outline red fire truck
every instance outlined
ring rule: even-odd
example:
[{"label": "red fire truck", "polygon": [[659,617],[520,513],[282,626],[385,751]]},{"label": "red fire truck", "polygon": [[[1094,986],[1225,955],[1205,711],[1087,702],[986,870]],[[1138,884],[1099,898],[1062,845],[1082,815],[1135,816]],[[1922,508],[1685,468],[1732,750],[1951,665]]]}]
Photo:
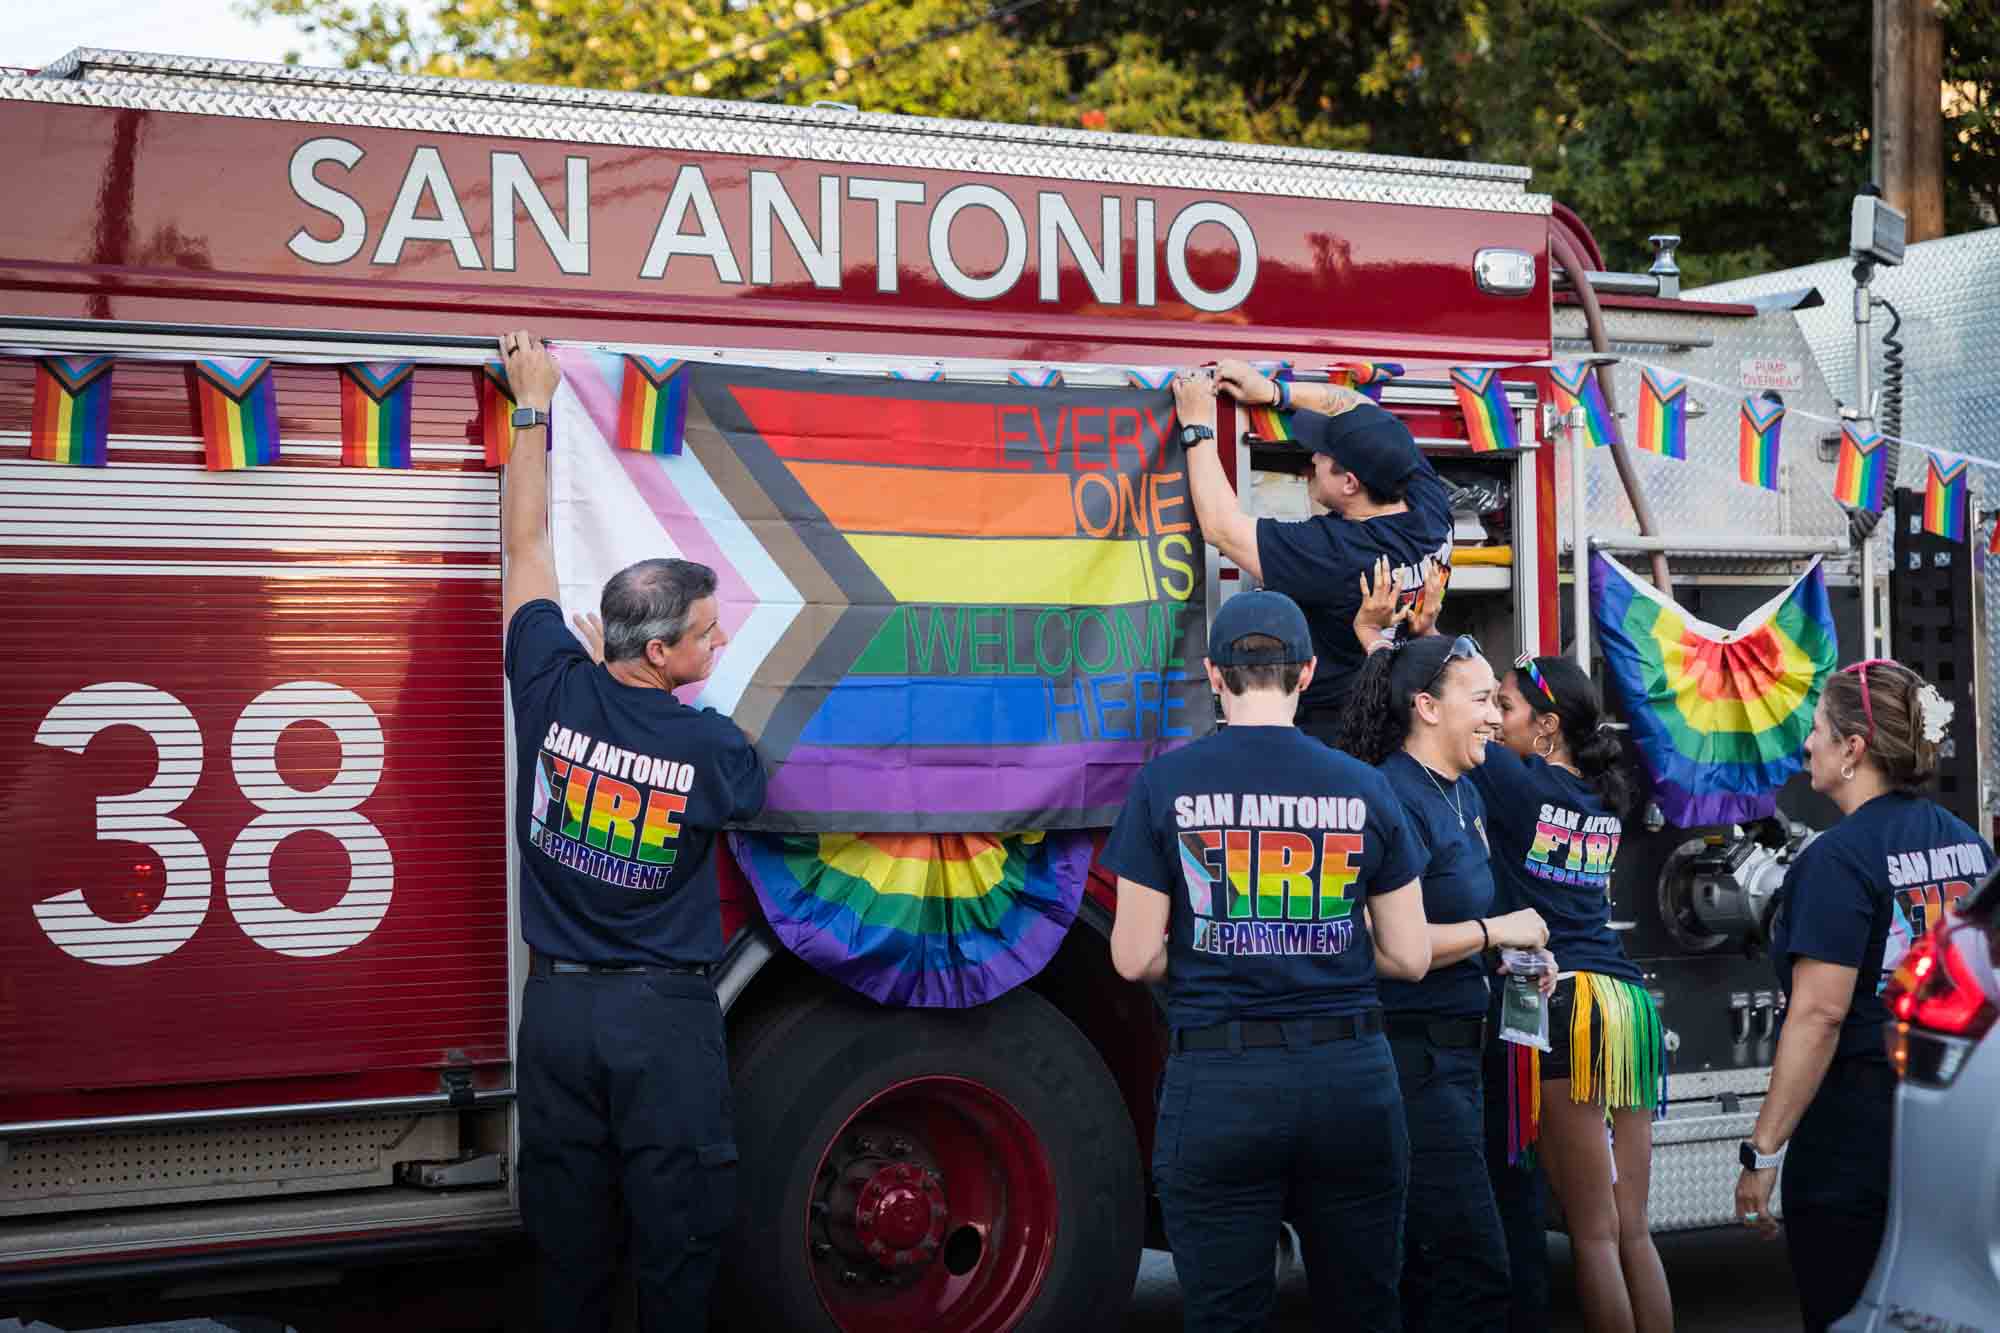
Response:
[{"label": "red fire truck", "polygon": [[[40,72],[0,78],[0,133],[21,197],[0,219],[0,652],[15,674],[0,711],[7,816],[19,831],[0,907],[0,1306],[120,1284],[166,1293],[443,1253],[512,1235],[510,1038],[525,961],[511,900],[498,603],[497,485],[473,433],[476,363],[504,327],[597,346],[682,347],[837,372],[922,361],[968,376],[1061,366],[1073,383],[1236,355],[1314,369],[1357,358],[1436,365],[1544,362],[1556,343],[1551,240],[1597,269],[1590,237],[1511,168],[591,92],[82,51]],[[971,1012],[880,1009],[814,974],[777,944],[740,877],[724,867],[722,995],[730,1030],[744,1177],[730,1297],[758,1328],[1070,1329],[1116,1318],[1155,1223],[1144,1175],[1163,1040],[1155,1001],[1109,968],[1110,883],[1095,876],[1063,951],[1033,983]],[[1541,369],[1507,373],[1522,447],[1475,457],[1442,373],[1407,375],[1384,398],[1485,512],[1463,514],[1452,613],[1499,660],[1562,647],[1556,465]],[[185,375],[189,358],[272,357],[285,442],[280,466],[205,472]],[[115,357],[107,467],[65,469],[26,456],[35,356]],[[412,469],[342,469],[335,360],[417,360]],[[922,1161],[948,1214],[936,1254],[913,1266],[876,1263],[864,1209]],[[1303,504],[1295,479],[1224,423],[1225,455],[1251,506],[1286,513]],[[1734,1140],[1742,1108],[1691,1082],[1685,1095],[1730,1123],[1671,1141]],[[1237,580],[1211,560],[1210,605]],[[1606,301],[1656,311],[1659,293]],[[1685,306],[1740,321],[1751,308]]]}]

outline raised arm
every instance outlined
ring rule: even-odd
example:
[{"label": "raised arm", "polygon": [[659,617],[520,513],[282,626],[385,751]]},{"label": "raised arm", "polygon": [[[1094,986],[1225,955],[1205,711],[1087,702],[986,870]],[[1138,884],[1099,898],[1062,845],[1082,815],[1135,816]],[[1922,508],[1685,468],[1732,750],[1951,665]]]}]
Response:
[{"label": "raised arm", "polygon": [[[1254,579],[1263,581],[1257,546],[1257,520],[1242,511],[1237,496],[1221,464],[1217,442],[1211,438],[1186,449],[1189,489],[1197,521],[1205,540]],[[1215,381],[1204,375],[1177,376],[1173,385],[1177,419],[1183,425],[1205,426],[1213,433],[1216,424]]]},{"label": "raised arm", "polygon": [[[531,600],[557,598],[558,590],[547,518],[548,494],[547,426],[515,428],[513,446],[503,473],[502,522],[503,566],[502,570],[503,624],[510,624],[516,611]],[[562,377],[560,368],[544,344],[526,331],[516,331],[499,339],[509,384],[518,407],[547,414]]]}]

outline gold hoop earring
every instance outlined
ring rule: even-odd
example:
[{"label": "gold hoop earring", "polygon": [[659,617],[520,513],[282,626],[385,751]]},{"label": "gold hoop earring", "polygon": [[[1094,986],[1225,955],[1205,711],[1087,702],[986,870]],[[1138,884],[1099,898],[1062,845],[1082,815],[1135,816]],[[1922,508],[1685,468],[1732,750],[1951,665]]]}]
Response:
[{"label": "gold hoop earring", "polygon": [[1552,736],[1548,733],[1542,733],[1536,737],[1533,746],[1535,754],[1546,759],[1551,758],[1555,747]]}]

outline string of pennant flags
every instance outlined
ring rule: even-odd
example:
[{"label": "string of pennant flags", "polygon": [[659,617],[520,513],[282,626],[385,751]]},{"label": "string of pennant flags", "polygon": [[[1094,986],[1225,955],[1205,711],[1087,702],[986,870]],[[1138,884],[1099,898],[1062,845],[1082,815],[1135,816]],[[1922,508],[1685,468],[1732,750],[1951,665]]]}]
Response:
[{"label": "string of pennant flags", "polygon": [[[1565,415],[1581,409],[1581,440],[1591,448],[1610,446],[1618,439],[1618,425],[1598,378],[1603,366],[1623,363],[1638,369],[1639,386],[1633,447],[1658,457],[1688,460],[1689,387],[1698,385],[1735,397],[1736,388],[1624,357],[1595,355],[1577,359],[1424,367],[1445,370],[1475,454],[1518,448],[1517,419],[1506,398],[1505,369],[1546,368],[1557,408]],[[1741,483],[1776,492],[1780,486],[1783,426],[1789,414],[1840,428],[1832,497],[1841,505],[1880,513],[1887,504],[1889,444],[1922,454],[1925,469],[1908,484],[1924,494],[1923,527],[1946,540],[1966,541],[1970,468],[2000,469],[2000,460],[1978,458],[1803,411],[1792,413],[1774,393],[1740,398],[1737,473]],[[187,378],[209,470],[223,471],[267,466],[280,461],[281,443],[272,358],[190,359]],[[43,461],[86,467],[105,466],[115,365],[118,359],[187,360],[170,353],[104,355],[36,355],[29,456]],[[410,468],[414,362],[335,362],[340,382],[341,462],[351,467]],[[623,368],[618,447],[670,457],[681,452],[690,388],[689,360],[620,352]],[[470,367],[476,376],[476,436],[487,467],[504,467],[512,441],[514,400],[501,362],[489,360]],[[1349,360],[1312,374],[1380,401],[1385,386],[1409,373],[1404,363]],[[1269,443],[1294,439],[1287,414],[1262,406],[1245,408],[1249,433]],[[1042,366],[1011,369],[1010,383],[1048,389],[1065,384],[1062,369]],[[1126,367],[1123,378],[1134,387],[1165,389],[1175,373],[1173,366]],[[889,368],[890,379],[942,382],[944,367]],[[1252,362],[1265,375],[1290,382],[1300,375],[1289,361]],[[2000,555],[2000,522],[1995,523],[1987,550]]]}]

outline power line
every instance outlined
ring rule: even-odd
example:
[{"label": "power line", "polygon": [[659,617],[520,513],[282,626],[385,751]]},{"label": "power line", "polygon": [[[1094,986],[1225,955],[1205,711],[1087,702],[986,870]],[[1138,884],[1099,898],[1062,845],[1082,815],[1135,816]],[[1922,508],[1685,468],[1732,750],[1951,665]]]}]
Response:
[{"label": "power line", "polygon": [[[848,67],[850,74],[868,69],[884,61],[934,41],[955,35],[1039,5],[1046,0],[1013,0],[1009,3],[992,6],[981,14],[955,23],[935,27],[905,42],[871,53],[861,61]],[[776,101],[809,84],[821,81],[827,76],[821,74],[776,86],[749,100],[760,102]]]},{"label": "power line", "polygon": [[[784,41],[856,10],[878,2],[878,0],[848,0],[835,8],[823,11],[808,19],[775,29],[753,41],[748,45],[766,45]],[[668,83],[687,77],[718,64],[743,57],[744,52],[733,49],[697,63],[670,71],[641,86],[640,91],[659,91]]]}]

